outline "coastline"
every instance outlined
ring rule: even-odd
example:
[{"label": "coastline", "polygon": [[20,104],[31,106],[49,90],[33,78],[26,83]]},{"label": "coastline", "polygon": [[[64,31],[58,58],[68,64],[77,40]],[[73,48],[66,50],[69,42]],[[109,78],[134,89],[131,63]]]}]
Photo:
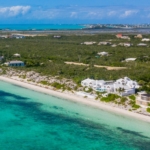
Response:
[{"label": "coastline", "polygon": [[147,116],[126,110],[112,106],[109,105],[92,99],[86,98],[84,98],[75,94],[70,92],[70,93],[61,92],[52,90],[53,89],[49,89],[35,85],[25,82],[24,82],[10,78],[2,76],[0,76],[0,80],[5,82],[9,82],[9,83],[23,87],[31,90],[46,94],[57,97],[68,100],[79,103],[92,107],[100,109],[117,115],[130,117],[133,118],[150,123],[150,117],[148,116]]}]

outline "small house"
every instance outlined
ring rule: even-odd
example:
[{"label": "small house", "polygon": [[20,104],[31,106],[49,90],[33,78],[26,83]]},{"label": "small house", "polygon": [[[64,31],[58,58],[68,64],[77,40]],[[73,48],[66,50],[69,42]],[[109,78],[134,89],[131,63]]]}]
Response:
[{"label": "small house", "polygon": [[133,36],[136,38],[143,38],[142,34],[137,34],[139,35]]},{"label": "small house", "polygon": [[100,52],[96,54],[103,56],[108,56],[108,52]]},{"label": "small house", "polygon": [[91,41],[89,42],[85,42],[80,44],[91,45],[92,45],[96,43],[97,42]]},{"label": "small house", "polygon": [[117,38],[121,38],[122,37],[122,33],[121,35],[120,33],[116,35]]},{"label": "small house", "polygon": [[125,59],[125,62],[135,61],[137,59],[135,58],[129,58]]},{"label": "small house", "polygon": [[16,61],[18,60],[14,61],[6,62],[5,65],[13,67],[21,67],[25,66],[24,62],[20,61]]},{"label": "small house", "polygon": [[17,53],[12,56],[16,57],[20,57],[20,54]]},{"label": "small house", "polygon": [[137,46],[146,46],[148,45],[144,43],[141,43],[137,44]]},{"label": "small house", "polygon": [[1,62],[4,58],[4,56],[0,56],[0,60]]},{"label": "small house", "polygon": [[111,42],[103,41],[105,42],[99,42],[98,45],[111,45]]}]

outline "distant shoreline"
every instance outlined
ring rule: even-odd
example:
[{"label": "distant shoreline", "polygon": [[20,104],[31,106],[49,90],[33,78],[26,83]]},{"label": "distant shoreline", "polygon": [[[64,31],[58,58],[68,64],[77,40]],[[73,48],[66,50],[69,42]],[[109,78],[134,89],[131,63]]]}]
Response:
[{"label": "distant shoreline", "polygon": [[143,34],[150,34],[150,29],[59,29],[43,30],[4,30],[0,29],[0,34],[16,33],[20,33],[37,34],[77,34],[81,35],[88,34],[114,34],[121,33],[130,35]]},{"label": "distant shoreline", "polygon": [[114,107],[110,105],[99,102],[95,100],[90,99],[81,97],[76,95],[77,94],[71,93],[67,93],[56,91],[49,89],[43,88],[45,87],[40,87],[36,85],[34,85],[20,81],[6,77],[0,76],[0,80],[6,82],[12,83],[12,84],[16,85],[32,90],[42,93],[44,93],[53,96],[68,100],[73,101],[79,103],[83,103],[81,104],[87,105],[91,107],[93,107],[109,112],[111,112],[118,115],[134,118],[142,121],[150,123],[150,117],[140,114],[132,112],[130,112],[126,110]]}]

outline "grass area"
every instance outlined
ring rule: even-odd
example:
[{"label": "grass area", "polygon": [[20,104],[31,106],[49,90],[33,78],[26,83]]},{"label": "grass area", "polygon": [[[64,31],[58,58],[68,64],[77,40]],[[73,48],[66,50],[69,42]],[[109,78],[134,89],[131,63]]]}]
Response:
[{"label": "grass area", "polygon": [[108,96],[107,97],[103,97],[102,96],[101,101],[108,102],[112,102],[119,98],[119,96],[114,94],[108,94]]}]

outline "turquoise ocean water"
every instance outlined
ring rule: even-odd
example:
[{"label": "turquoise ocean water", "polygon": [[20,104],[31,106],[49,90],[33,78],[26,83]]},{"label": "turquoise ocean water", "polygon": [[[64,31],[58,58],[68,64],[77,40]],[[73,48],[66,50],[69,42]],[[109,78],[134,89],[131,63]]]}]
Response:
[{"label": "turquoise ocean water", "polygon": [[0,81],[0,150],[150,150],[150,124],[131,118],[110,113],[78,103],[72,102],[33,91],[8,83]]},{"label": "turquoise ocean water", "polygon": [[84,25],[76,24],[0,24],[0,30],[28,30],[26,31],[31,30],[74,30],[86,28],[85,27]]}]

